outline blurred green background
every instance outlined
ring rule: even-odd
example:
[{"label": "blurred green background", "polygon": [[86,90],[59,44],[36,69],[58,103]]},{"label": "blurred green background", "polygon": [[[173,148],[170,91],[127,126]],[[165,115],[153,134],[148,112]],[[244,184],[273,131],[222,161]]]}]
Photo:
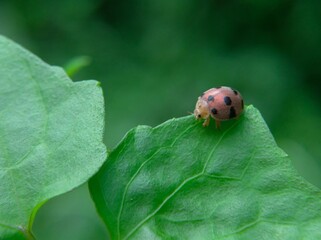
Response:
[{"label": "blurred green background", "polygon": [[[260,110],[278,143],[290,156],[300,174],[315,185],[321,188],[321,94],[321,1],[317,0],[203,0],[165,1],[131,0],[66,0],[62,1],[18,0],[0,0],[0,33],[14,40],[33,52],[51,65],[67,66],[76,57],[87,56],[90,60],[90,65],[84,68],[73,76],[73,80],[96,79],[102,83],[106,100],[106,125],[105,142],[111,150],[129,129],[140,124],[155,126],[170,118],[183,116],[193,111],[198,95],[209,88],[222,85],[232,86],[241,92],[247,104],[252,104]],[[96,212],[87,189],[87,184],[71,192],[50,200],[40,209],[34,224],[34,231],[38,239],[73,239],[77,240],[98,239],[107,239],[107,233]]]}]

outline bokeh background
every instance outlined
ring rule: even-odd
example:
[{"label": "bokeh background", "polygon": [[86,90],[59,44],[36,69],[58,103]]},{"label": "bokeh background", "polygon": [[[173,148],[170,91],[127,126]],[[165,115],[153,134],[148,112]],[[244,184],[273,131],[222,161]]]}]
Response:
[{"label": "bokeh background", "polygon": [[[130,128],[143,124],[155,126],[170,118],[183,116],[192,112],[198,95],[209,88],[222,85],[232,86],[241,92],[247,104],[252,104],[260,110],[278,143],[290,156],[298,172],[316,186],[321,187],[321,82],[321,1],[317,0],[186,0],[182,1],[168,0],[161,1],[145,0],[46,0],[0,0],[0,33],[19,43],[52,65],[67,66],[75,59],[90,60],[90,64],[72,76],[74,80],[97,79],[102,83],[106,101],[106,125],[105,142],[109,149],[113,148]],[[107,233],[96,212],[85,184],[71,192],[48,201],[40,210],[33,225],[35,234],[40,240],[67,239],[83,240],[92,239],[107,239]]]}]

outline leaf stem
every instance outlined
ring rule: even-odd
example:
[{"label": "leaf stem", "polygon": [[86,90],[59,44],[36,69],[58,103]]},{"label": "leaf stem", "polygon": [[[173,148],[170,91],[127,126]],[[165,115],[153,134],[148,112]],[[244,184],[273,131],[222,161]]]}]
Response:
[{"label": "leaf stem", "polygon": [[20,228],[19,226],[20,230],[23,234],[27,240],[36,240],[36,239],[32,232],[29,230],[25,228],[20,226]]}]

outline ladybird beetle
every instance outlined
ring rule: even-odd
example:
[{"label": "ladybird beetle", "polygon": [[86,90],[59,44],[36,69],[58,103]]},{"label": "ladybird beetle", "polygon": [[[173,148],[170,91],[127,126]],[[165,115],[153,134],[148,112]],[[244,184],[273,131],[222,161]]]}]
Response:
[{"label": "ladybird beetle", "polygon": [[220,128],[220,122],[236,118],[243,112],[244,106],[243,98],[239,92],[229,87],[222,86],[217,88],[212,88],[206,91],[199,97],[195,107],[194,114],[196,119],[205,119],[203,126],[208,126],[210,121],[210,116],[215,120],[216,124],[216,128]]}]

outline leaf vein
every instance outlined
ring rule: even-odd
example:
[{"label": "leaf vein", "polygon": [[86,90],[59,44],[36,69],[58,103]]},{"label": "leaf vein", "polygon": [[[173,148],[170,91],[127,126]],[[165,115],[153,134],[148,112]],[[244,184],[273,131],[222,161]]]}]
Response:
[{"label": "leaf vein", "polygon": [[171,194],[167,196],[164,200],[152,213],[147,216],[139,223],[128,233],[124,239],[128,239],[128,237],[129,237],[136,231],[147,221],[157,213],[172,197],[187,183],[203,175],[200,173],[184,180]]},{"label": "leaf vein", "polygon": [[[201,172],[186,179],[168,196],[164,199],[162,203],[150,214],[147,216],[140,222],[128,233],[124,239],[127,239],[135,232],[147,221],[157,213],[173,196],[187,183],[203,175],[204,175],[206,167],[213,153],[220,143],[226,134],[228,132],[232,129],[237,125],[237,122],[231,126],[223,133],[211,152],[210,153],[204,165],[204,167]],[[174,141],[175,143],[176,141],[176,139],[183,135],[187,130],[184,131],[184,132],[177,137]]]},{"label": "leaf vein", "polygon": [[[159,151],[167,147],[162,147],[158,149],[157,149],[148,159],[144,161],[134,174],[126,185],[125,188],[124,192],[122,196],[120,208],[119,213],[117,219],[117,231],[118,239],[120,239],[120,220],[123,210],[125,202],[125,199],[129,188],[131,184],[140,172],[143,167],[144,167]],[[174,145],[180,137],[181,137],[187,132],[194,127],[197,126],[197,121],[196,123],[192,125],[187,128],[179,135],[178,135],[168,147],[170,147],[174,146]]]}]

